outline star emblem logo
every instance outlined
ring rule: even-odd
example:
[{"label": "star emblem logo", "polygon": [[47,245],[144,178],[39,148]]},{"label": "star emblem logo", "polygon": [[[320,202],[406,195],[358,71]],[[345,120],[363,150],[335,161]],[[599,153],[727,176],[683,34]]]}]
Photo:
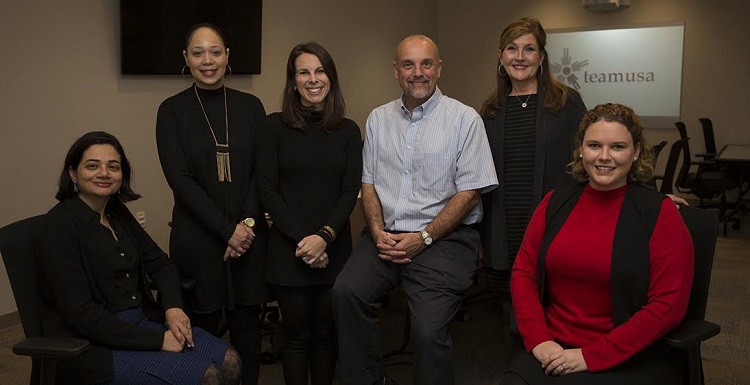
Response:
[{"label": "star emblem logo", "polygon": [[555,74],[558,81],[569,85],[576,90],[580,90],[580,85],[578,82],[578,77],[576,73],[589,64],[589,60],[575,61],[571,63],[571,59],[568,48],[563,48],[563,55],[559,63],[551,63],[550,68],[553,74]]}]

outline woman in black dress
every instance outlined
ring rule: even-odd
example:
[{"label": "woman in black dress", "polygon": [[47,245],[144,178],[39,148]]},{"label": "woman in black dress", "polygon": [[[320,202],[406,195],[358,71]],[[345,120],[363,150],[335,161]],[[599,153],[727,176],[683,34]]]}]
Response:
[{"label": "woman in black dress", "polygon": [[263,272],[266,249],[267,228],[257,195],[256,181],[253,173],[259,131],[265,117],[265,111],[259,99],[252,95],[224,87],[223,77],[228,66],[229,50],[219,29],[209,24],[198,24],[188,31],[183,55],[195,82],[191,87],[165,100],[159,107],[156,128],[157,147],[163,171],[174,196],[170,250],[182,276],[195,279],[197,283],[188,307],[193,323],[213,333],[218,333],[220,323],[225,316],[228,323],[231,343],[239,352],[243,361],[243,385],[257,384],[260,358],[260,307],[267,299]]},{"label": "woman in black dress", "polygon": [[335,330],[332,316],[330,291],[337,276],[351,253],[352,243],[349,217],[355,205],[360,185],[362,167],[360,130],[356,123],[344,117],[345,107],[334,63],[329,53],[317,43],[310,42],[293,47],[287,62],[287,78],[282,101],[282,111],[268,116],[263,132],[258,165],[258,172],[261,200],[272,220],[269,237],[267,269],[267,279],[279,304],[285,327],[285,349],[283,353],[284,379],[288,385],[308,384],[308,375],[313,384],[330,385],[334,377],[336,354]]},{"label": "woman in black dress", "polygon": [[[190,321],[182,309],[179,275],[173,263],[137,222],[124,203],[141,197],[130,188],[131,167],[122,147],[115,137],[105,132],[90,132],[78,139],[69,150],[62,169],[56,197],[60,202],[45,215],[45,223],[37,238],[35,255],[41,280],[40,288],[45,299],[42,312],[43,328],[47,336],[77,336],[91,340],[91,347],[83,355],[58,361],[58,384],[238,384],[240,365],[237,353],[226,343],[198,328],[192,328]],[[155,303],[146,274],[160,293],[160,307]]]}]

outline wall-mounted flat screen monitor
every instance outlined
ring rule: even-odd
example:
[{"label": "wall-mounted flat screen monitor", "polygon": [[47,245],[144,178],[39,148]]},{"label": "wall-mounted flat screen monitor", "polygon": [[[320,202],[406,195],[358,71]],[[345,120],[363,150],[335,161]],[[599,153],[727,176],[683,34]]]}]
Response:
[{"label": "wall-mounted flat screen monitor", "polygon": [[208,22],[220,28],[226,37],[226,43],[230,51],[229,62],[233,74],[260,74],[261,64],[262,0],[217,0],[207,1],[185,0],[120,0],[120,14],[121,70],[122,74],[179,74],[185,63],[182,53],[186,32],[192,25],[202,22]]},{"label": "wall-mounted flat screen monitor", "polygon": [[600,103],[615,102],[630,106],[642,119],[643,127],[672,127],[674,122],[680,120],[680,110],[682,75],[684,25],[649,26],[588,30],[548,30],[547,49],[551,71],[558,80],[579,91],[587,107],[591,108]]}]

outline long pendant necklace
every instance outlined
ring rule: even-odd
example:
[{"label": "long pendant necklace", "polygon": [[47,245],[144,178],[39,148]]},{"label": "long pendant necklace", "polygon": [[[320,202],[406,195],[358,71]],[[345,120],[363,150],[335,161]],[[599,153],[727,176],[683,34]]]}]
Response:
[{"label": "long pendant necklace", "polygon": [[532,95],[533,94],[529,94],[525,101],[521,101],[521,100],[516,94],[515,96],[521,104],[522,108],[526,108],[528,104],[527,104],[529,100]]},{"label": "long pendant necklace", "polygon": [[231,167],[229,149],[229,137],[228,133],[229,129],[228,122],[228,111],[227,102],[226,87],[223,87],[224,99],[225,121],[225,144],[219,143],[216,137],[215,132],[207,116],[207,114],[197,91],[197,86],[194,85],[194,91],[214,140],[216,148],[216,157],[218,176],[218,180],[221,182],[232,182],[231,173]]}]

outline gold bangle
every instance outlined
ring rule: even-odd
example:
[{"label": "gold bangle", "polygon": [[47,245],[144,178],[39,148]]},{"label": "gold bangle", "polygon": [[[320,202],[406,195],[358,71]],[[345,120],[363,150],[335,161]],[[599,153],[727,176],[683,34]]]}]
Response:
[{"label": "gold bangle", "polygon": [[330,226],[326,225],[321,228],[332,236],[330,237],[335,240],[336,236],[336,232]]}]

